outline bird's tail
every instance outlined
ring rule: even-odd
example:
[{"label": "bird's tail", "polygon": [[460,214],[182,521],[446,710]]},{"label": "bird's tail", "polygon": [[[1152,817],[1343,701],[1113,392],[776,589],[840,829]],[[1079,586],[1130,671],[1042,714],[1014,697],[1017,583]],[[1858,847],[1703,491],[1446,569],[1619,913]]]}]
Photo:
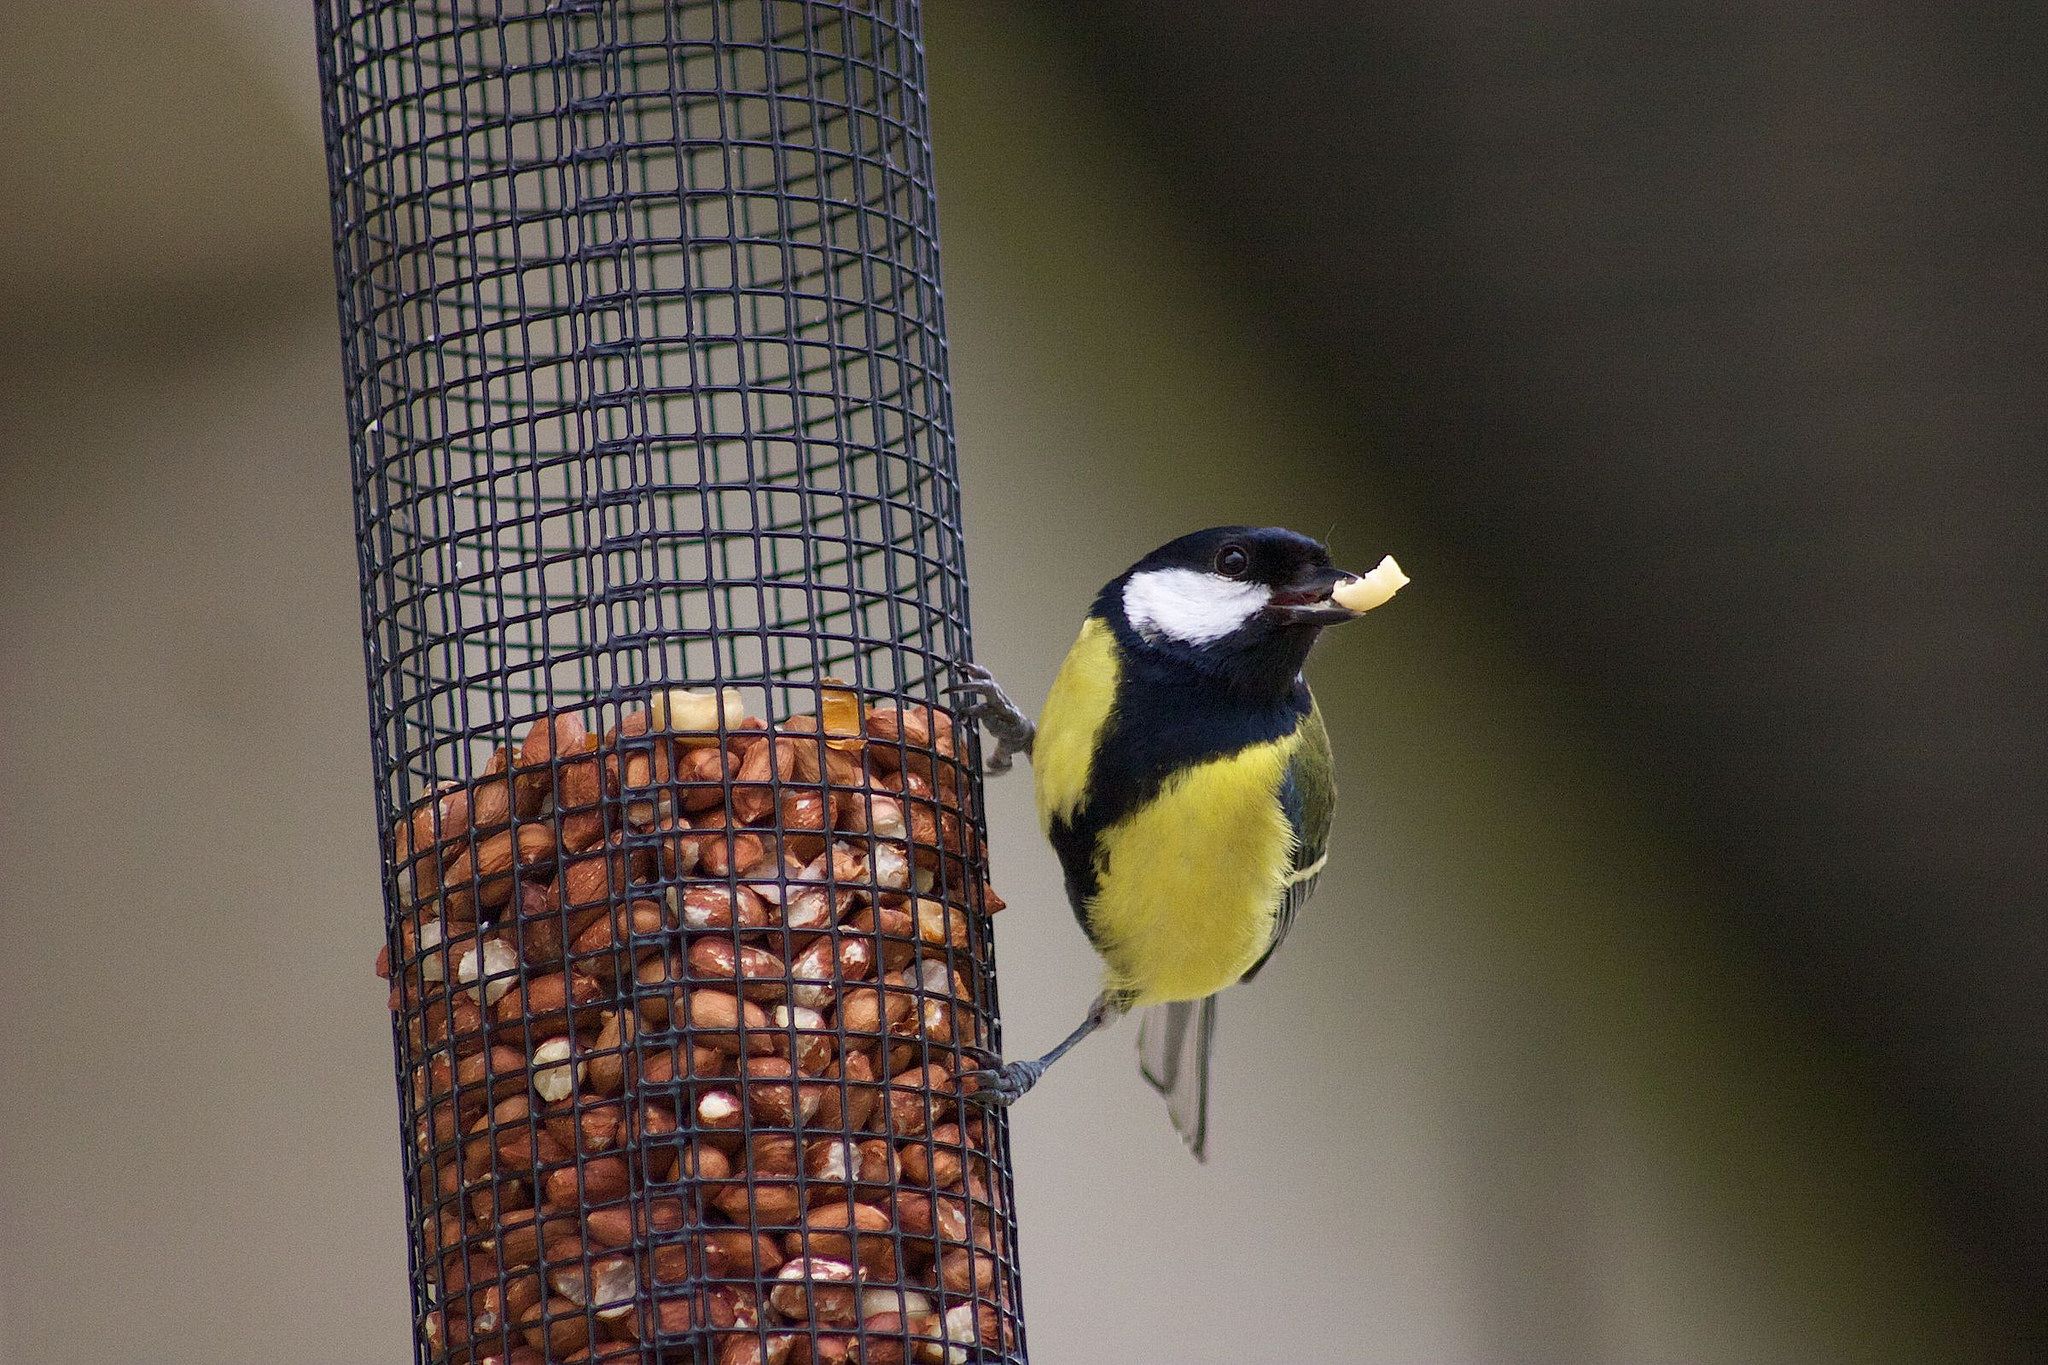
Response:
[{"label": "bird's tail", "polygon": [[1138,1039],[1142,1075],[1165,1099],[1174,1126],[1199,1162],[1205,1155],[1210,1059],[1217,1005],[1214,995],[1192,1002],[1175,1002],[1149,1007],[1143,1011]]}]

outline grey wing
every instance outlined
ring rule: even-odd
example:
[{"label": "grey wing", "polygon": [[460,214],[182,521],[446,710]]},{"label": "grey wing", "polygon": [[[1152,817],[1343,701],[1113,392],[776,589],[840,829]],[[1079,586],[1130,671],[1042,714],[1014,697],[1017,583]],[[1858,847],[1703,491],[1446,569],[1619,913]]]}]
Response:
[{"label": "grey wing", "polygon": [[1249,981],[1255,977],[1286,937],[1298,913],[1312,895],[1327,858],[1328,838],[1335,806],[1334,767],[1327,734],[1319,709],[1311,702],[1311,709],[1302,722],[1302,738],[1283,780],[1280,798],[1296,837],[1292,870],[1277,911],[1272,936],[1265,952],[1240,980]]}]

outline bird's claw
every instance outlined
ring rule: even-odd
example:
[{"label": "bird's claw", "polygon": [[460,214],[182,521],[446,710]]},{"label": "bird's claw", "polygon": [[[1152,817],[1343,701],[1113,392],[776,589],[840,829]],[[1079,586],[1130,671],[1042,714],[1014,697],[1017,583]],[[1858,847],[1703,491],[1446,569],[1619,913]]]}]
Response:
[{"label": "bird's claw", "polygon": [[[963,1084],[963,1098],[969,1102],[987,1108],[1003,1108],[1012,1104],[1030,1090],[1044,1073],[1046,1065],[1038,1061],[1014,1061],[998,1067],[981,1069],[961,1073],[959,1079]],[[964,1087],[967,1082],[973,1082],[972,1089]]]},{"label": "bird's claw", "polygon": [[1017,754],[1030,754],[1035,736],[1035,727],[1027,715],[1009,698],[988,669],[978,664],[962,663],[955,668],[962,681],[949,689],[949,695],[961,700],[959,710],[962,717],[976,721],[997,743],[985,761],[985,770],[994,776],[1009,772]]}]

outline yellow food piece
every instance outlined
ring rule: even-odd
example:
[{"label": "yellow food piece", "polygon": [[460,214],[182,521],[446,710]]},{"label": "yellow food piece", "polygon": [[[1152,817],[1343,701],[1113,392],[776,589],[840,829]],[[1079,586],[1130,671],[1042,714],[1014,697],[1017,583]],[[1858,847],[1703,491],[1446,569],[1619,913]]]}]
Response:
[{"label": "yellow food piece", "polygon": [[821,693],[820,728],[829,747],[842,751],[858,751],[864,743],[860,701],[857,691],[837,678],[822,679]]},{"label": "yellow food piece", "polygon": [[1373,569],[1363,576],[1342,581],[1332,590],[1331,599],[1337,605],[1353,612],[1363,613],[1385,603],[1410,581],[1391,555],[1386,557]]},{"label": "yellow food piece", "polygon": [[743,696],[736,688],[726,688],[719,691],[668,688],[656,690],[650,698],[648,708],[651,728],[657,732],[708,735],[722,728],[728,731],[735,730],[746,716]]}]

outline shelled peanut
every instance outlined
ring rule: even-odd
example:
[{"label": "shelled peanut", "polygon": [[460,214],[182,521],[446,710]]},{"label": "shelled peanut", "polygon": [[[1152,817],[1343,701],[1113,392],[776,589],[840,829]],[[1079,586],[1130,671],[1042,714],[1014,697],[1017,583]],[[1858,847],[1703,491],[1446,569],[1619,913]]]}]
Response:
[{"label": "shelled peanut", "polygon": [[653,1359],[643,1344],[709,1340],[718,1365],[969,1361],[1011,1342],[1002,1186],[991,1169],[989,1120],[958,1101],[953,1078],[988,1042],[968,911],[1002,908],[992,889],[967,880],[980,863],[950,718],[918,706],[862,708],[851,690],[827,684],[819,714],[792,717],[776,730],[744,714],[739,693],[658,692],[600,736],[567,710],[539,719],[473,783],[434,791],[396,832],[402,919],[380,962],[404,1036],[420,1262],[432,1292],[418,1326],[437,1360],[525,1362]]}]

